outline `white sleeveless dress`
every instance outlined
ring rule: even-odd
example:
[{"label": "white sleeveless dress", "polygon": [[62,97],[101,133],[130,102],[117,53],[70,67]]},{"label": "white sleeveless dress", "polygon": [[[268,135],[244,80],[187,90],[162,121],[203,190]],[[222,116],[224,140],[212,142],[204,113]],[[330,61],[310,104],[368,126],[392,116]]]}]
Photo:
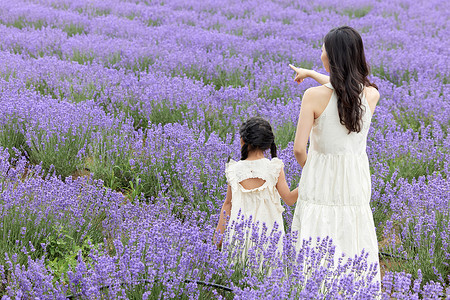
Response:
[{"label": "white sleeveless dress", "polygon": [[[307,160],[303,169],[299,185],[299,195],[292,223],[292,231],[298,231],[299,235],[297,250],[302,245],[302,239],[331,237],[336,247],[335,258],[339,258],[343,252],[348,258],[360,254],[363,249],[369,253],[369,263],[379,263],[378,254],[378,246],[372,211],[369,204],[371,197],[371,179],[368,158],[366,152],[366,141],[371,121],[371,111],[364,94],[361,95],[362,103],[365,111],[362,117],[363,126],[359,133],[353,132],[349,134],[345,126],[340,124],[337,106],[337,97],[334,90],[327,106],[323,112],[314,122],[310,136],[310,143]],[[376,279],[380,282],[380,274],[378,265],[378,275]],[[333,89],[332,84],[325,84],[328,88]]]},{"label": "white sleeveless dress", "polygon": [[[259,234],[261,234],[263,223],[267,227],[266,236],[274,229],[274,224],[277,223],[277,231],[281,236],[280,241],[277,246],[279,252],[282,248],[282,236],[284,233],[284,227],[282,215],[284,209],[280,201],[280,197],[276,187],[279,175],[284,165],[280,159],[274,158],[271,160],[265,158],[256,160],[244,160],[236,161],[232,160],[226,164],[225,172],[228,184],[231,186],[232,194],[232,204],[230,218],[227,226],[228,238],[231,241],[236,230],[232,223],[239,222],[243,219],[247,220],[251,217],[252,221],[249,225],[247,229],[253,224],[259,223]],[[266,182],[261,186],[253,189],[246,189],[239,183],[248,178],[260,178]],[[245,250],[253,245],[250,240],[251,231],[249,231],[245,237]],[[244,251],[243,256],[244,258],[247,251]]]}]

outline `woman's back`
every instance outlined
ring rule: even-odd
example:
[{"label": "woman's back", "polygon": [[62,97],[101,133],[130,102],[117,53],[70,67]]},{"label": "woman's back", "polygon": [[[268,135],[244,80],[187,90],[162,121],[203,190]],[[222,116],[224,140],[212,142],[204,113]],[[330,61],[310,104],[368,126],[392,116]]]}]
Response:
[{"label": "woman's back", "polygon": [[[299,200],[324,205],[368,205],[370,200],[371,186],[369,165],[366,153],[366,141],[371,119],[370,108],[363,94],[361,96],[361,101],[365,112],[362,117],[361,131],[349,133],[347,128],[340,123],[337,105],[337,93],[333,92],[326,107],[320,115],[314,122],[310,136],[310,144],[307,161],[304,167],[299,185]],[[331,84],[325,84],[328,88],[332,89]]]},{"label": "woman's back", "polygon": [[[336,92],[333,91],[330,100],[321,114],[314,121],[310,136],[310,145],[308,151],[308,156],[299,184],[299,196],[292,224],[292,231],[299,231],[299,242],[304,239],[320,237],[331,237],[337,248],[338,258],[342,252],[351,257],[360,254],[363,249],[369,252],[369,262],[378,262],[378,245],[373,220],[372,212],[369,204],[371,196],[371,179],[368,158],[366,152],[366,140],[371,121],[371,108],[363,93],[360,96],[363,112],[361,120],[361,131],[349,133],[348,129],[340,123]],[[332,84],[325,84],[328,88],[333,89]]]},{"label": "woman's back", "polygon": [[[362,38],[356,30],[347,26],[334,28],[325,36],[322,48],[321,59],[325,69],[330,75],[329,77],[310,71],[294,68],[297,73],[295,80],[300,83],[304,78],[311,76],[321,83],[327,85],[308,89],[303,93],[302,102],[294,146],[294,155],[303,169],[299,186],[299,195],[291,229],[299,232],[300,248],[302,239],[331,237],[336,247],[336,259],[343,253],[350,257],[358,255],[364,250],[369,253],[369,262],[378,262],[378,245],[372,213],[369,203],[371,196],[371,179],[368,158],[366,152],[366,143],[371,117],[379,98],[376,84],[370,82],[368,77],[370,70],[365,57]],[[381,279],[378,267],[376,280]],[[309,138],[310,144],[308,151],[306,149]]]},{"label": "woman's back", "polygon": [[[337,107],[337,97],[335,92],[333,92],[327,105],[319,117],[314,120],[314,124],[311,132],[309,154],[313,151],[324,154],[348,155],[353,154],[359,155],[366,153],[366,144],[367,136],[371,121],[371,109],[363,92],[361,96],[361,100],[363,109],[361,132],[349,132],[347,128],[341,124]],[[323,85],[333,90],[333,88],[330,83]]]}]

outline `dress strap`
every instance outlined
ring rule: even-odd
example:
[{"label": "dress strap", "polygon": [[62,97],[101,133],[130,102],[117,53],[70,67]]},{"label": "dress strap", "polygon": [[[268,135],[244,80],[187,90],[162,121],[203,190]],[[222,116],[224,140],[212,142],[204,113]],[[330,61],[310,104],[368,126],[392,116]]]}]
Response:
[{"label": "dress strap", "polygon": [[329,88],[334,90],[333,85],[332,87],[331,83],[327,83],[323,85]]}]

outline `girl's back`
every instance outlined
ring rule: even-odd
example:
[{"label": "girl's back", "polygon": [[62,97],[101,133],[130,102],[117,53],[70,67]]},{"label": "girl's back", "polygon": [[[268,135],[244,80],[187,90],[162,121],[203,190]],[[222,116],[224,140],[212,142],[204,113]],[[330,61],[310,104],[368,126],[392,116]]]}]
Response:
[{"label": "girl's back", "polygon": [[264,222],[270,231],[276,221],[280,229],[283,225],[282,213],[284,210],[280,201],[280,196],[276,188],[280,172],[284,165],[282,161],[277,158],[270,160],[265,158],[254,160],[243,160],[237,161],[231,160],[226,167],[226,176],[228,184],[231,186],[232,194],[232,206],[229,224],[243,217],[248,218],[251,216],[253,221],[259,221],[262,226]]},{"label": "girl's back", "polygon": [[[285,209],[281,206],[280,197],[287,205],[293,205],[298,199],[298,188],[291,191],[286,181],[283,162],[277,158],[274,136],[270,124],[265,120],[259,117],[253,117],[242,124],[239,131],[241,138],[241,160],[237,162],[233,160],[226,164],[227,191],[225,200],[221,210],[214,240],[218,247],[222,246],[222,236],[227,229],[225,239],[229,240],[230,249],[243,250],[241,258],[245,259],[247,251],[256,241],[259,249],[269,247],[268,239],[273,230],[278,233],[270,238],[270,244],[279,244],[276,248],[281,249],[282,241],[279,237],[284,231],[282,213]],[[264,157],[266,150],[270,150],[271,160]],[[259,245],[260,242],[266,245]]]}]

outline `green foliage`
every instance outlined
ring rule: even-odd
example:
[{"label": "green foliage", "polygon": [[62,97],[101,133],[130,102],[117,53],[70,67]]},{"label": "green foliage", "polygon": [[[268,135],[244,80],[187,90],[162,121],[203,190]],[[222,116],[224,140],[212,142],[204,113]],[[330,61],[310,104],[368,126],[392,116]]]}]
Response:
[{"label": "green foliage", "polygon": [[96,8],[93,12],[94,15],[99,16],[106,16],[110,14],[111,13],[111,9],[107,8],[109,9],[104,9]]},{"label": "green foliage", "polygon": [[121,62],[121,60],[122,60],[120,52],[116,52],[108,56],[108,57],[104,63],[105,67],[111,67],[116,69],[120,69],[120,66],[117,64]]},{"label": "green foliage", "polygon": [[[424,220],[423,216],[410,217],[401,224],[402,231],[399,235],[401,240],[398,246],[390,246],[392,252],[397,254],[400,258],[394,258],[391,260],[397,263],[392,264],[391,271],[405,271],[413,275],[413,278],[417,278],[417,269],[421,270],[424,282],[434,281],[441,282],[441,278],[449,284],[447,276],[450,273],[450,259],[448,256],[450,249],[448,241],[443,239],[446,228],[450,228],[450,215],[437,211],[424,211],[422,215],[430,216],[435,225],[427,223],[431,220]],[[402,259],[405,254],[407,259]],[[397,248],[401,245],[400,249]]]},{"label": "green foliage", "polygon": [[373,28],[372,27],[371,25],[367,25],[369,26],[364,26],[359,29],[358,31],[363,34],[366,33],[371,32],[369,31]]},{"label": "green foliage", "polygon": [[[319,6],[314,7],[312,14],[313,12],[313,14],[317,12],[328,12],[337,13],[337,11],[335,7],[329,6],[326,7],[321,5],[317,5]],[[311,13],[310,11],[309,13]]]},{"label": "green foliage", "polygon": [[357,18],[361,18],[365,16],[372,10],[372,6],[364,6],[366,7],[356,8],[351,8],[345,9],[343,10],[343,14],[349,16],[350,19]]},{"label": "green foliage", "polygon": [[190,78],[201,81],[205,84],[213,84],[218,91],[220,88],[229,86],[236,87],[240,87],[245,86],[252,78],[253,80],[253,75],[248,71],[246,67],[242,71],[238,69],[228,72],[224,70],[219,66],[216,67],[216,73],[212,75],[205,74],[205,72],[196,66],[193,65],[188,68],[186,67],[180,67],[179,69],[172,72],[172,76],[184,75]]},{"label": "green foliage", "polygon": [[[230,132],[234,132],[235,126],[232,121],[224,110],[210,107],[207,105],[202,105],[195,109],[189,109],[186,104],[182,104],[175,106],[163,101],[152,106],[152,110],[148,120],[153,124],[161,124],[163,125],[173,123],[188,124],[189,127],[202,130],[203,128],[205,133],[205,138],[207,138],[214,132],[218,134],[220,138],[225,138]],[[238,102],[231,99],[230,106],[231,107],[234,115],[238,117],[243,123],[245,116],[241,115],[250,104],[245,102]],[[147,119],[139,114],[135,120],[135,124],[141,124],[140,127],[145,127]]]},{"label": "green foliage", "polygon": [[47,257],[50,261],[55,260],[59,258],[64,258],[65,254],[72,248],[73,244],[73,239],[66,231],[63,227],[53,226],[55,234],[47,237],[46,241],[47,247],[46,245],[46,250],[48,254]]},{"label": "green foliage", "polygon": [[27,27],[31,27],[37,30],[41,29],[45,26],[47,26],[47,23],[43,20],[39,20],[32,22],[26,20],[25,17],[21,16],[20,16],[12,22],[6,23],[8,22],[0,21],[1,24],[4,24],[9,27],[14,27],[20,29],[26,28]]},{"label": "green foliage", "polygon": [[[71,211],[66,211],[64,217],[58,216],[58,218],[51,214],[45,216],[34,213],[22,207],[1,205],[0,230],[0,249],[1,253],[18,254],[17,262],[22,265],[27,265],[28,261],[28,255],[33,259],[41,258],[45,252],[50,265],[59,266],[60,270],[63,270],[64,261],[69,254],[73,254],[79,250],[86,251],[86,246],[88,242],[94,244],[102,243],[105,237],[102,232],[101,223],[106,217],[106,213],[87,207],[83,215],[85,222],[80,228],[76,228],[69,223]],[[0,256],[0,265],[5,266],[5,256]],[[31,199],[35,195],[25,195]],[[45,250],[41,245],[47,243]],[[81,238],[86,234],[89,238]],[[44,205],[41,210],[45,211]],[[93,212],[98,212],[95,216]],[[26,252],[21,250],[26,249]],[[3,202],[1,197],[0,201]]]},{"label": "green foliage", "polygon": [[10,26],[15,27],[19,29],[24,29],[22,28],[26,27],[26,23],[23,17],[19,17],[19,18],[14,21],[14,22],[9,24]]},{"label": "green foliage", "polygon": [[[22,250],[23,246],[29,253],[29,254],[33,259],[42,256],[44,252],[40,243],[44,243],[47,235],[51,234],[52,230],[52,216],[45,218],[40,218],[35,214],[29,214],[20,207],[14,206],[7,208],[3,204],[1,207],[0,242],[0,252],[12,254],[15,253],[18,255],[17,261],[21,264],[27,264],[27,256]],[[5,257],[3,254],[0,258],[0,265],[5,265]],[[30,246],[31,244],[35,250],[33,252]],[[2,205],[4,200],[0,198]]]},{"label": "green foliage", "polygon": [[[153,124],[159,124],[164,125],[170,123],[183,123],[185,117],[189,110],[186,104],[182,104],[177,107],[171,106],[166,102],[155,103],[152,105],[152,109],[149,117],[149,121]],[[148,125],[141,121],[141,124],[146,126]],[[146,120],[142,118],[144,122]],[[135,118],[135,122],[137,121]]]},{"label": "green foliage", "polygon": [[45,21],[41,20],[37,20],[39,21],[33,22],[30,24],[36,29],[43,29],[41,28],[47,25]]},{"label": "green foliage", "polygon": [[67,24],[69,25],[65,25],[65,26],[62,30],[67,33],[68,37],[71,37],[77,35],[86,34],[86,32],[83,25],[75,24]]},{"label": "green foliage", "polygon": [[50,96],[54,99],[62,99],[62,94],[59,90],[57,93],[53,87],[49,86],[46,80],[45,79],[41,79],[34,82],[28,79],[27,84],[26,84],[28,88],[32,88],[41,94]]},{"label": "green foliage", "polygon": [[133,12],[131,13],[130,14],[125,16],[126,18],[130,20],[134,20],[136,16],[137,15]]},{"label": "green foliage", "polygon": [[92,63],[94,59],[94,58],[93,54],[89,53],[82,53],[81,51],[77,50],[73,50],[73,54],[72,57],[69,57],[70,60],[78,62],[79,64],[83,64]]},{"label": "green foliage", "polygon": [[276,99],[280,99],[285,97],[287,92],[288,92],[288,88],[286,85],[282,90],[280,87],[271,85],[267,85],[263,85],[260,89],[258,95],[259,97],[267,99],[272,99],[272,100]]},{"label": "green foliage", "polygon": [[217,21],[218,22],[208,27],[208,30],[215,30],[220,31],[220,30],[224,25],[221,24]]},{"label": "green foliage", "polygon": [[389,166],[390,171],[389,172],[390,175],[385,178],[389,179],[394,172],[397,171],[397,177],[406,178],[410,183],[413,179],[417,179],[421,176],[424,176],[432,174],[439,171],[443,169],[444,162],[437,159],[430,159],[426,157],[422,157],[418,158],[409,153],[399,154],[392,158],[386,159],[386,165]]},{"label": "green foliage", "polygon": [[450,83],[450,79],[449,81],[450,76],[448,75],[442,74],[437,75],[441,78],[442,78],[442,81],[443,85],[446,85]]},{"label": "green foliage", "polygon": [[24,124],[14,117],[10,117],[9,121],[4,123],[0,128],[0,146],[8,149],[11,158],[16,156],[16,152],[12,149],[14,148],[18,150],[20,155],[24,155],[25,153],[29,153],[30,150],[26,143],[25,128]]},{"label": "green foliage", "polygon": [[15,54],[22,54],[24,51],[23,47],[19,45],[16,45],[11,48],[11,52]]},{"label": "green foliage", "polygon": [[69,9],[69,5],[64,3],[65,4],[56,3],[52,3],[51,6],[52,8],[57,9],[67,10]]},{"label": "green foliage", "polygon": [[[203,115],[199,118],[204,121],[205,136],[206,140],[213,132],[217,133],[220,138],[225,139],[228,133],[234,133],[235,127],[232,121],[233,120],[224,114],[226,113],[222,110],[210,110],[206,108],[203,112]],[[242,103],[239,106],[235,103],[233,106],[233,111],[236,112],[237,119],[240,119],[239,123],[243,123],[245,116],[239,113],[243,110],[250,104],[246,103]],[[193,118],[191,124],[195,124],[194,120]]]},{"label": "green foliage", "polygon": [[159,18],[155,18],[157,19],[149,19],[147,23],[147,26],[152,27],[160,26],[162,24],[162,20]]},{"label": "green foliage", "polygon": [[286,148],[286,146],[290,143],[288,142],[293,142],[295,138],[296,129],[296,125],[291,122],[287,122],[282,125],[278,127],[277,128],[275,132],[275,143],[282,149]]},{"label": "green foliage", "polygon": [[141,180],[138,174],[135,178],[135,180],[129,181],[129,185],[130,187],[128,193],[129,191],[129,197],[130,197],[132,201],[137,198],[139,198],[143,193],[144,195],[145,190],[142,184],[141,185]]},{"label": "green foliage", "polygon": [[[93,159],[89,166],[94,175],[94,178],[102,179],[106,186],[114,190],[119,190],[127,193],[131,201],[143,193],[146,198],[157,196],[161,189],[162,178],[159,174],[172,167],[167,163],[162,162],[161,166],[153,164],[149,169],[144,171],[140,165],[133,163],[136,158],[133,154],[131,149],[127,149],[121,148],[117,150],[119,152],[112,153],[107,150],[112,140],[108,138],[103,145],[97,145],[93,152]],[[175,183],[177,179],[175,176]]]},{"label": "green foliage", "polygon": [[426,115],[420,111],[413,111],[400,107],[400,110],[393,110],[392,113],[396,121],[400,126],[403,131],[406,131],[407,129],[411,129],[416,132],[420,132],[422,128],[432,125],[434,119],[432,115]]},{"label": "green foliage", "polygon": [[30,147],[30,151],[29,155],[31,163],[36,164],[42,163],[43,168],[48,171],[54,168],[57,175],[60,175],[64,178],[73,175],[75,171],[81,169],[83,165],[83,161],[84,157],[81,157],[79,152],[89,143],[91,131],[87,130],[83,132],[83,128],[79,128],[79,132],[74,131],[74,129],[69,128],[67,133],[57,135],[57,134],[48,135],[47,131],[40,129],[35,129],[33,137],[29,146]]},{"label": "green foliage", "polygon": [[222,87],[232,86],[233,87],[238,87],[245,86],[245,82],[253,76],[249,73],[245,69],[243,73],[239,70],[235,70],[231,72],[227,72],[219,67],[217,67],[217,75],[210,79],[208,78],[203,78],[203,83],[207,84],[211,83],[215,85],[216,89],[220,89]]},{"label": "green foliage", "polygon": [[46,240],[47,244],[46,249],[47,253],[46,258],[46,264],[51,270],[56,281],[56,279],[64,278],[65,283],[68,284],[69,280],[67,273],[69,270],[73,269],[77,266],[79,259],[81,259],[90,262],[89,254],[92,249],[97,249],[103,243],[94,244],[89,236],[83,239],[80,243],[76,243],[71,235],[66,232],[65,228],[58,228],[58,235],[52,235]]},{"label": "green foliage", "polygon": [[402,72],[391,72],[388,68],[388,67],[383,64],[378,65],[380,66],[373,66],[372,69],[372,73],[376,76],[389,81],[396,85],[397,86],[401,86],[405,82],[409,84],[411,80],[417,80],[418,78],[418,74],[416,70],[411,71],[408,69]]},{"label": "green foliage", "polygon": [[285,25],[291,25],[292,24],[292,20],[288,18],[283,18],[282,23]]},{"label": "green foliage", "polygon": [[17,76],[17,75],[16,71],[6,71],[8,72],[0,73],[3,78],[7,81],[9,81],[10,78],[16,78]]},{"label": "green foliage", "polygon": [[[130,160],[134,158],[133,154],[131,149],[122,147],[115,147],[114,137],[104,133],[101,138],[91,143],[89,151],[92,156],[87,163],[87,166],[94,175],[94,179],[102,179],[106,187],[116,190],[122,187],[127,187],[128,183],[133,179],[130,173],[124,173],[124,170],[128,170],[131,169],[130,164]],[[108,150],[116,148],[114,152]],[[121,136],[120,136],[117,138],[126,138]]]},{"label": "green foliage", "polygon": [[73,102],[78,103],[85,101],[89,99],[93,99],[96,100],[103,91],[104,87],[102,86],[98,87],[93,83],[88,83],[83,86],[83,90],[80,92],[76,91],[72,84],[69,88],[69,94],[67,95],[61,95],[61,98],[66,97],[67,99],[71,99]]},{"label": "green foliage", "polygon": [[152,57],[146,56],[144,57],[140,57],[136,59],[135,60],[135,64],[131,66],[128,67],[128,68],[133,70],[134,72],[138,77],[139,80],[139,72],[143,71],[144,72],[148,73],[149,71],[150,66],[154,64],[155,63],[155,59]]},{"label": "green foliage", "polygon": [[[129,287],[125,287],[125,291],[127,299],[133,299],[138,300],[142,299],[144,292],[150,292],[147,299],[158,299],[163,292],[167,290],[166,285],[161,282],[157,282],[153,283],[147,282],[143,279],[141,284],[135,285]],[[198,290],[198,299],[216,299],[218,294],[225,299],[234,299],[234,295],[233,293],[214,288],[215,287],[208,287],[197,283],[196,289]],[[186,287],[187,283],[184,282],[180,284],[179,288],[176,292],[176,298],[181,300],[185,300],[192,299],[192,296],[187,295],[187,291]],[[216,289],[216,293],[212,292]]]},{"label": "green foliage", "polygon": [[387,203],[384,203],[380,201],[371,201],[371,206],[373,214],[373,218],[376,229],[376,232],[378,241],[381,241],[383,234],[384,225],[386,224],[386,221],[390,220],[392,215],[392,211]]}]

